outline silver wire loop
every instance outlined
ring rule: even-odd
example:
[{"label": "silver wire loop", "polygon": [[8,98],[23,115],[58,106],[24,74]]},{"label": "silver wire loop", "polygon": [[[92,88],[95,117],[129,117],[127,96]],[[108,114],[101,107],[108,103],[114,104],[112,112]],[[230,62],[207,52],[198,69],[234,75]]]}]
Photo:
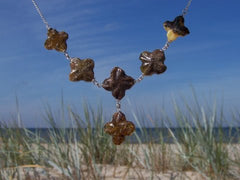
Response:
[{"label": "silver wire loop", "polygon": [[41,12],[40,8],[39,7],[35,1],[36,0],[32,0],[32,2],[37,11],[41,18],[43,22],[46,26],[46,27],[49,31],[50,27],[48,23],[45,18]]}]

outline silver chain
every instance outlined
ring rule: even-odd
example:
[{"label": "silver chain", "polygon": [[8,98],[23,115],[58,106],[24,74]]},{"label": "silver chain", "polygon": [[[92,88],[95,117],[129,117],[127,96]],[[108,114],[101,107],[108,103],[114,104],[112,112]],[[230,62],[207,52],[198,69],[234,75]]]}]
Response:
[{"label": "silver chain", "polygon": [[101,82],[100,84],[95,78],[93,79],[92,80],[93,84],[97,86],[99,88],[103,87],[102,86]]},{"label": "silver chain", "polygon": [[117,112],[120,112],[121,110],[121,105],[120,100],[117,99],[116,102],[116,106]]},{"label": "silver chain", "polygon": [[192,0],[189,0],[187,6],[183,9],[182,14],[182,16],[185,16],[186,15],[191,4]]},{"label": "silver chain", "polygon": [[64,53],[64,54],[67,60],[71,61],[72,58],[70,56],[66,50]]},{"label": "silver chain", "polygon": [[43,22],[46,26],[46,27],[49,31],[50,27],[48,23],[41,12],[40,9],[35,1],[36,0],[32,0],[32,2],[37,11],[41,18]]},{"label": "silver chain", "polygon": [[170,44],[170,42],[168,40],[163,47],[162,50],[165,51],[169,48]]},{"label": "silver chain", "polygon": [[143,73],[138,77],[139,78],[135,80],[135,83],[137,83],[141,82],[144,78],[144,74]]},{"label": "silver chain", "polygon": [[[32,0],[32,2],[37,11],[46,27],[49,31],[50,27],[48,23],[42,13],[40,9],[35,0]],[[189,0],[187,6],[183,9],[182,14],[182,16],[185,16],[186,15],[191,4],[192,0]],[[102,84],[100,83],[94,78],[92,81],[94,85],[95,85],[100,88],[102,87]],[[165,51],[169,48],[170,42],[167,41],[163,47],[162,50]],[[138,79],[135,80],[135,83],[141,82],[144,78],[144,74],[141,74]],[[69,56],[68,52],[65,51],[64,54],[67,59],[71,61],[71,57]],[[117,101],[116,106],[117,106],[117,110],[120,111],[120,101]]]}]

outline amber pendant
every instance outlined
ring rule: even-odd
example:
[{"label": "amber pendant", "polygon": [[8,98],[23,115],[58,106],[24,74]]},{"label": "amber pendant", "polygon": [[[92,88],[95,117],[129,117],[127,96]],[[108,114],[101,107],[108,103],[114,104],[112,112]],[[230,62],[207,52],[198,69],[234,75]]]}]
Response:
[{"label": "amber pendant", "polygon": [[46,40],[44,45],[46,49],[51,50],[55,49],[56,51],[65,52],[67,49],[67,45],[66,41],[68,38],[68,34],[65,32],[58,32],[57,30],[50,28],[48,31],[47,36],[48,36],[47,40]]},{"label": "amber pendant", "polygon": [[184,17],[182,16],[178,16],[173,20],[175,21],[168,21],[164,22],[164,25],[163,23],[164,28],[167,32],[167,37],[169,42],[171,42],[175,40],[180,36],[184,36],[190,33],[187,27],[184,26]]},{"label": "amber pendant", "polygon": [[159,74],[165,72],[167,68],[164,63],[165,59],[164,51],[160,50],[161,49],[157,49],[152,52],[145,51],[141,53],[139,58],[142,62],[142,64],[140,68],[143,74],[147,76],[149,76],[155,74]]},{"label": "amber pendant", "polygon": [[91,59],[86,59],[82,60],[78,58],[72,58],[70,63],[71,71],[69,75],[69,80],[74,82],[76,81],[85,80],[83,81],[91,82],[94,78],[94,70],[93,72],[94,66],[94,61]]},{"label": "amber pendant", "polygon": [[102,84],[102,86],[105,90],[110,91],[112,91],[112,94],[116,99],[121,100],[125,95],[125,91],[129,89],[135,84],[135,80],[131,77],[126,75],[124,71],[120,68],[119,67],[115,67],[111,72],[111,73],[110,77],[104,80]]},{"label": "amber pendant", "polygon": [[112,140],[115,145],[119,145],[125,140],[125,136],[128,136],[132,134],[135,130],[135,125],[131,122],[126,120],[125,115],[120,111],[113,114],[112,121],[105,124],[104,129],[105,133],[107,133],[112,136]]}]

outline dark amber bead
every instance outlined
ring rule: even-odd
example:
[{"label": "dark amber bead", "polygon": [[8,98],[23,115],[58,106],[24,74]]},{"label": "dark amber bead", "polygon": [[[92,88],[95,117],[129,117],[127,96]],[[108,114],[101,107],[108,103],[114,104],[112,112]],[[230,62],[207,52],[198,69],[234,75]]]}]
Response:
[{"label": "dark amber bead", "polygon": [[104,129],[105,133],[107,133],[111,135],[115,134],[113,133],[116,132],[117,129],[117,125],[116,127],[112,122],[109,122],[105,124]]},{"label": "dark amber bead", "polygon": [[131,135],[135,128],[135,126],[132,122],[128,121],[124,121],[126,122],[119,123],[119,126],[121,130],[121,134],[124,134],[122,135],[127,136]]},{"label": "dark amber bead", "polygon": [[118,136],[114,136],[113,135],[112,140],[115,145],[120,145],[123,141],[124,143],[125,137],[125,136],[120,135]]},{"label": "dark amber bead", "polygon": [[102,87],[105,89],[109,91],[112,91],[112,95],[117,99],[120,100],[125,96],[125,92],[126,90],[131,88],[134,85],[135,81],[132,77],[126,75],[124,71],[120,68],[119,67],[115,67],[111,72],[111,73],[110,77],[104,80],[102,84]]},{"label": "dark amber bead", "polygon": [[167,68],[164,63],[165,59],[164,51],[157,49],[152,52],[145,51],[141,53],[139,58],[142,62],[142,64],[140,68],[143,74],[147,76],[147,75],[149,76],[153,74],[159,74],[165,72]]},{"label": "dark amber bead", "polygon": [[94,78],[94,71],[93,73],[94,65],[94,61],[91,59],[86,59],[82,60],[78,58],[72,58],[70,63],[71,71],[69,75],[69,80],[72,81],[78,81],[83,80],[89,82],[93,80]]},{"label": "dark amber bead", "polygon": [[65,52],[67,50],[67,46],[66,41],[68,38],[68,34],[65,32],[58,32],[57,30],[50,28],[48,31],[48,36],[47,40],[46,40],[44,45],[46,49],[51,50],[55,49],[56,50],[61,52]]},{"label": "dark amber bead", "polygon": [[175,18],[174,21],[168,21],[164,22],[163,27],[164,25],[164,28],[167,32],[167,37],[169,42],[171,42],[175,40],[176,40],[176,38],[180,36],[184,36],[190,33],[187,27],[184,26],[184,18],[183,16],[179,16]]},{"label": "dark amber bead", "polygon": [[124,114],[120,111],[114,114],[112,118],[112,121],[105,124],[104,129],[105,133],[107,133],[111,135],[112,136],[112,140],[115,145],[119,145],[124,141],[125,137],[130,135],[134,132],[135,128],[135,125],[131,122],[126,120],[126,118]]}]

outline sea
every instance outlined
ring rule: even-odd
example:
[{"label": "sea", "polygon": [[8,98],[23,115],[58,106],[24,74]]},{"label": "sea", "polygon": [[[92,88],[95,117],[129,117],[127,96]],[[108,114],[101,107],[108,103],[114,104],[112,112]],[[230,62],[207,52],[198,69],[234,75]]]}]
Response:
[{"label": "sea", "polygon": [[[155,143],[162,143],[162,142],[170,144],[175,142],[176,140],[180,142],[183,141],[183,137],[184,133],[189,132],[189,128],[136,128],[135,132],[131,135],[126,137],[126,143],[146,143],[150,142]],[[207,129],[202,129],[202,133],[205,137],[206,138],[211,136],[215,137],[217,141],[227,143],[240,143],[240,127],[222,127],[220,128],[214,127],[211,132]],[[36,133],[45,141],[50,141],[50,136],[51,132],[55,132],[58,133],[63,132],[63,129],[58,128],[52,129],[54,128],[28,128],[27,131],[31,133],[29,134],[36,134]],[[69,128],[65,128],[64,130],[65,134],[65,138],[68,138],[67,134],[71,132],[74,129]],[[80,142],[81,138],[81,135],[77,133],[77,138]],[[91,130],[93,134],[97,131],[94,129]],[[197,129],[193,128],[193,132],[197,132]],[[0,129],[1,130],[3,134],[6,129]],[[24,133],[24,130],[21,130],[21,133]]]}]

